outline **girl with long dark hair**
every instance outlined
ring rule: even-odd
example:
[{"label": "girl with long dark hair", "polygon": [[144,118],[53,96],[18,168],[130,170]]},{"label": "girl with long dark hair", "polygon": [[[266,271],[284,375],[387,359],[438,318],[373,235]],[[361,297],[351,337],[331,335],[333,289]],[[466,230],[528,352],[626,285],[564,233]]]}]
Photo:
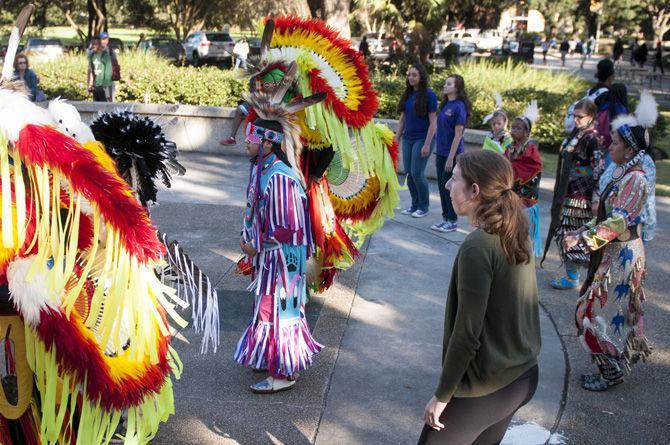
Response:
[{"label": "girl with long dark hair", "polygon": [[514,413],[532,398],[538,383],[537,356],[540,350],[539,308],[534,259],[529,238],[529,223],[521,199],[513,190],[514,173],[510,162],[500,155],[489,151],[480,150],[465,153],[459,156],[448,185],[457,214],[468,217],[475,230],[468,235],[460,247],[453,266],[446,306],[441,377],[434,395],[424,409],[425,424],[418,444],[500,443]]},{"label": "girl with long dark hair", "polygon": [[437,127],[437,96],[428,86],[429,76],[424,66],[416,62],[409,68],[407,76],[406,89],[398,104],[397,110],[400,115],[395,138],[402,145],[403,163],[411,198],[411,205],[400,213],[418,218],[427,216],[429,207],[429,188],[425,173],[426,165],[434,144],[434,138]]},{"label": "girl with long dark hair", "polygon": [[442,232],[448,232],[457,230],[457,216],[452,204],[450,194],[445,185],[451,177],[455,162],[456,156],[464,151],[464,132],[470,112],[470,105],[465,88],[465,83],[463,77],[459,75],[451,75],[446,79],[443,89],[443,99],[438,113],[437,136],[436,169],[441,202],[443,221],[432,226],[431,229]]}]

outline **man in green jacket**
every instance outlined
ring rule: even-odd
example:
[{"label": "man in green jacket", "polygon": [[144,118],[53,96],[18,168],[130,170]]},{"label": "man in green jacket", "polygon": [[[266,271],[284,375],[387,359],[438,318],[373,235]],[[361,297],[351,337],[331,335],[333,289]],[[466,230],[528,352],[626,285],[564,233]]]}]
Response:
[{"label": "man in green jacket", "polygon": [[105,50],[102,45],[100,35],[94,37],[91,43],[91,50],[88,56],[88,73],[87,77],[88,83],[88,91],[93,94],[93,101],[114,102],[114,83],[112,79],[112,61],[110,52]]}]

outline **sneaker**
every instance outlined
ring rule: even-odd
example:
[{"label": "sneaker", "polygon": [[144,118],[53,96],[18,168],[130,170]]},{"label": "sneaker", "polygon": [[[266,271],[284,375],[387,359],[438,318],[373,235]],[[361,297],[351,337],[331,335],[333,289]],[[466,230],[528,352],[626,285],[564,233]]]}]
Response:
[{"label": "sneaker", "polygon": [[219,144],[227,146],[232,146],[237,144],[236,141],[237,140],[233,137],[228,137],[230,138],[220,140],[219,143]]},{"label": "sneaker", "polygon": [[446,222],[443,227],[444,228],[444,232],[452,232],[457,230],[458,228],[458,226],[457,222]]},{"label": "sneaker", "polygon": [[428,211],[424,211],[419,209],[412,213],[411,212],[411,216],[415,218],[420,218],[424,217],[428,215]]},{"label": "sneaker", "polygon": [[271,376],[255,384],[250,386],[251,391],[258,394],[270,394],[291,389],[295,385],[296,381],[287,379],[279,379]]},{"label": "sneaker", "polygon": [[402,210],[400,213],[403,215],[411,215],[417,210],[413,208],[409,208]]},{"label": "sneaker", "polygon": [[435,224],[430,227],[431,230],[440,231],[438,232],[443,232],[445,231],[444,227],[447,223],[446,221],[442,221],[442,222]]},{"label": "sneaker", "polygon": [[580,284],[579,279],[574,280],[565,276],[563,277],[557,278],[550,281],[550,286],[555,289],[560,290],[569,290],[576,289]]}]

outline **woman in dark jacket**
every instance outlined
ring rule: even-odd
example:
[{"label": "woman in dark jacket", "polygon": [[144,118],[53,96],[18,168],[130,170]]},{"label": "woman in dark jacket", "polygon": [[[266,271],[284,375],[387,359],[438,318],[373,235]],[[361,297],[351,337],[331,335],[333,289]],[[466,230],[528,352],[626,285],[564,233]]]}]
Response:
[{"label": "woman in dark jacket", "polygon": [[39,81],[36,74],[29,67],[29,62],[27,56],[23,54],[19,54],[15,59],[14,66],[14,75],[13,80],[23,80],[30,93],[30,100],[34,102],[37,96],[37,90]]}]

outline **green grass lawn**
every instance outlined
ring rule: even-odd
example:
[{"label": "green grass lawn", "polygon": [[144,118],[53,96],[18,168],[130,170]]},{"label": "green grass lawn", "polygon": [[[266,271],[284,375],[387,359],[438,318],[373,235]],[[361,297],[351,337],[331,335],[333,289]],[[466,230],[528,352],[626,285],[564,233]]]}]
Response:
[{"label": "green grass lawn", "polygon": [[657,173],[656,194],[660,196],[670,196],[670,160],[663,160],[656,163]]},{"label": "green grass lawn", "polygon": [[[47,37],[58,38],[65,44],[78,44],[80,41],[74,29],[66,26],[62,26],[58,27],[50,27],[44,28],[41,34],[42,36]],[[148,29],[109,28],[110,37],[119,38],[125,43],[136,43],[139,39],[140,34],[143,33],[147,36],[155,34],[154,32]],[[29,28],[25,35],[32,36],[37,34],[35,28]]]}]

